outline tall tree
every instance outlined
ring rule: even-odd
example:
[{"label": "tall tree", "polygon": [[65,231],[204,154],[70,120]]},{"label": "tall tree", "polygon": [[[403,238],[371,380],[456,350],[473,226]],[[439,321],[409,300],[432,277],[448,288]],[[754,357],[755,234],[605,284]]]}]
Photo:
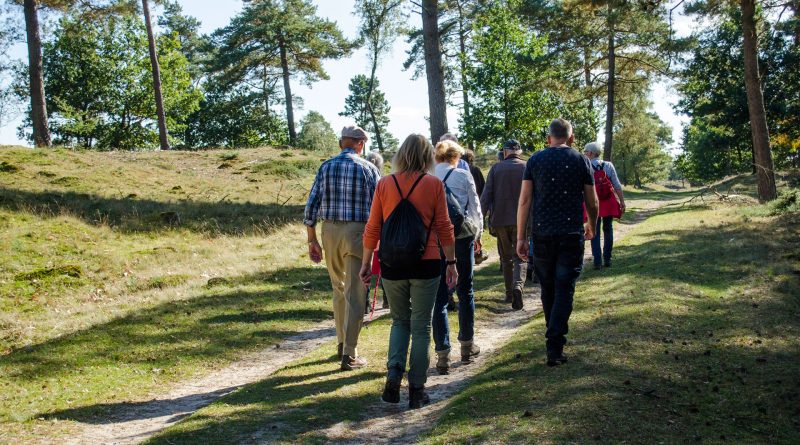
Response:
[{"label": "tall tree", "polygon": [[477,18],[474,24],[473,47],[473,60],[467,70],[467,88],[473,93],[472,100],[475,106],[470,115],[463,118],[466,139],[493,145],[513,137],[527,146],[538,145],[543,138],[543,130],[551,118],[557,114],[557,101],[549,91],[542,87],[549,72],[542,64],[520,63],[523,58],[530,61],[540,58],[544,53],[545,39],[530,33],[517,11],[520,2],[516,0],[501,0],[496,2]]},{"label": "tall tree", "polygon": [[42,66],[42,47],[41,28],[39,18],[39,11],[44,8],[63,11],[70,9],[88,11],[87,17],[100,15],[127,8],[126,1],[119,2],[111,0],[10,0],[11,4],[21,5],[23,9],[28,53],[28,91],[31,109],[30,115],[33,132],[33,138],[35,146],[52,146],[45,97],[44,82]]},{"label": "tall tree", "polygon": [[321,63],[323,59],[338,59],[350,53],[352,45],[342,34],[335,23],[317,16],[315,6],[308,0],[252,0],[228,26],[215,32],[215,36],[220,42],[218,70],[226,72],[231,79],[240,80],[254,72],[264,72],[265,78],[270,76],[278,66],[283,86],[290,145],[297,141],[294,118],[294,109],[291,82],[292,77],[299,74],[303,83],[310,84],[317,80],[329,78]]},{"label": "tall tree", "polygon": [[369,112],[376,143],[379,151],[384,151],[384,146],[381,127],[378,122],[375,112],[372,107],[372,96],[376,83],[376,72],[381,56],[390,49],[396,38],[403,22],[404,16],[402,9],[403,0],[356,0],[355,9],[361,18],[359,33],[360,37],[366,44],[370,57],[371,66],[366,104]]},{"label": "tall tree", "polygon": [[161,150],[170,150],[163,99],[161,77],[156,42],[152,28],[149,4],[149,0],[142,0],[142,5],[145,25],[147,30],[148,44],[151,66],[153,81],[153,90],[156,107],[160,146]]},{"label": "tall tree", "polygon": [[34,144],[38,147],[48,147],[52,145],[46,105],[42,64],[42,43],[39,20],[39,6],[35,0],[24,0],[23,4],[28,45],[28,66],[30,102]]},{"label": "tall tree", "polygon": [[[51,123],[53,134],[59,144],[100,149],[140,149],[158,146],[159,134],[153,122],[155,110],[146,30],[141,19],[134,15],[114,16],[102,21],[86,21],[77,15],[64,17],[54,29],[52,38],[44,44],[44,65],[46,72],[47,105],[53,117]],[[197,109],[203,94],[193,86],[188,62],[181,52],[179,39],[172,32],[159,37],[160,63],[164,77],[163,87],[165,106],[169,111],[166,116],[168,128],[176,134],[182,134],[187,117]]]},{"label": "tall tree", "polygon": [[442,61],[442,50],[438,23],[439,17],[439,7],[438,0],[422,0],[421,9],[425,62],[427,82],[431,132],[431,137],[434,144],[444,134],[448,132],[446,95],[444,77],[444,69]]},{"label": "tall tree", "polygon": [[757,176],[759,200],[763,202],[775,199],[777,195],[773,166],[772,152],[770,146],[769,135],[758,61],[758,39],[756,25],[756,9],[755,0],[741,0],[743,41],[744,71],[744,81],[747,93],[747,99],[752,132],[754,155],[754,161]]},{"label": "tall tree", "polygon": [[352,78],[349,85],[350,94],[345,100],[345,111],[338,113],[342,116],[353,118],[356,124],[364,128],[370,128],[369,123],[374,123],[376,131],[370,131],[374,136],[379,133],[383,135],[384,139],[383,148],[397,148],[398,142],[388,131],[389,115],[390,107],[383,93],[379,88],[380,84],[377,78],[372,86],[370,80],[364,75],[359,74]]}]

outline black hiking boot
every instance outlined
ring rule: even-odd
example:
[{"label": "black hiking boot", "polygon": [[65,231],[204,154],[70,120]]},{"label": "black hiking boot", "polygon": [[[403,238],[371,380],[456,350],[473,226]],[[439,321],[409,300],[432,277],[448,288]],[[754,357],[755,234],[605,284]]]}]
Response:
[{"label": "black hiking boot", "polygon": [[547,353],[547,366],[552,367],[558,366],[567,363],[568,357],[562,352],[558,353]]},{"label": "black hiking boot", "polygon": [[425,405],[430,404],[430,399],[429,395],[424,391],[424,386],[416,387],[409,386],[409,409],[418,409]]},{"label": "black hiking boot", "polygon": [[387,377],[383,393],[381,397],[382,401],[389,403],[399,403],[400,399],[400,391],[402,376],[400,377]]},{"label": "black hiking boot", "polygon": [[521,310],[523,307],[523,293],[521,288],[515,288],[512,292],[512,310]]}]

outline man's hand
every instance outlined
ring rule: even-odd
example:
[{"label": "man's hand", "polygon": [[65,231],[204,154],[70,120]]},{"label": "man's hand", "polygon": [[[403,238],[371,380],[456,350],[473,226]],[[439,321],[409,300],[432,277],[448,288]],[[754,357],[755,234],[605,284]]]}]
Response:
[{"label": "man's hand", "polygon": [[312,262],[316,263],[320,263],[323,258],[323,253],[322,248],[319,244],[317,240],[313,240],[308,242],[309,256]]},{"label": "man's hand", "polygon": [[588,222],[584,224],[585,232],[584,237],[586,241],[593,239],[595,235],[594,230],[595,230],[593,225]]},{"label": "man's hand", "polygon": [[359,277],[364,285],[368,288],[370,287],[372,276],[371,265],[368,263],[363,263],[359,272]]},{"label": "man's hand", "polygon": [[529,254],[528,249],[529,251],[529,242],[525,239],[518,239],[516,245],[516,253],[519,258],[523,261],[527,262]]},{"label": "man's hand", "polygon": [[453,289],[456,285],[458,281],[458,273],[455,264],[447,265],[446,272],[446,283],[449,289]]}]

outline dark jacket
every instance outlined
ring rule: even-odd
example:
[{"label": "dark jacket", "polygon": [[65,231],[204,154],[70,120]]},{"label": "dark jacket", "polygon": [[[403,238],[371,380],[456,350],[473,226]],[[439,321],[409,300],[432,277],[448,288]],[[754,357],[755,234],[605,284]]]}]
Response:
[{"label": "dark jacket", "polygon": [[491,212],[490,223],[493,227],[510,226],[516,226],[517,210],[523,176],[526,164],[518,155],[512,155],[504,160],[493,165],[487,175],[486,182],[481,198],[481,206],[484,213]]},{"label": "dark jacket", "polygon": [[481,197],[485,184],[485,180],[483,175],[480,169],[472,164],[469,164],[470,172],[472,175],[475,183],[477,195]]}]

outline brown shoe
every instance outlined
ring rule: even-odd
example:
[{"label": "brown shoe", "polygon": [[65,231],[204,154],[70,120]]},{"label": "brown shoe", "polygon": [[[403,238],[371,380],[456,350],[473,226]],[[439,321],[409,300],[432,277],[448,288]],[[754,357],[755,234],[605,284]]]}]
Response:
[{"label": "brown shoe", "polygon": [[480,355],[480,347],[474,343],[471,339],[470,341],[461,341],[461,357],[462,363],[469,363],[473,357]]},{"label": "brown shoe", "polygon": [[450,359],[449,357],[450,353],[450,349],[440,351],[436,351],[437,358],[436,367],[437,370],[440,375],[445,375],[449,374],[449,367]]},{"label": "brown shoe", "polygon": [[341,370],[346,371],[354,370],[362,368],[367,366],[367,360],[361,357],[352,357],[348,355],[343,355],[341,365]]}]

